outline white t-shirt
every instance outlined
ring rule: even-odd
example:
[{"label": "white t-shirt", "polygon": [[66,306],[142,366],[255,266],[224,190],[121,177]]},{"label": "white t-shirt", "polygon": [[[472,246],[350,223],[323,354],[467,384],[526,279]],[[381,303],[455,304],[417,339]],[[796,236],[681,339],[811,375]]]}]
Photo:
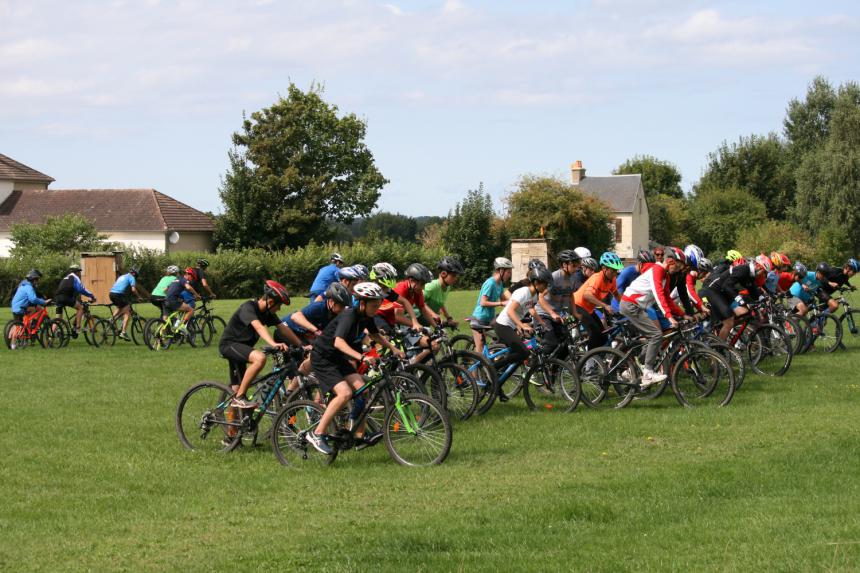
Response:
[{"label": "white t-shirt", "polygon": [[[515,311],[517,318],[521,321],[525,314],[537,304],[538,297],[537,293],[532,295],[527,285],[516,290],[511,296],[511,301],[515,301],[520,304]],[[497,323],[501,324],[510,328],[515,329],[518,327],[508,315],[510,307],[510,302],[497,318]]]}]

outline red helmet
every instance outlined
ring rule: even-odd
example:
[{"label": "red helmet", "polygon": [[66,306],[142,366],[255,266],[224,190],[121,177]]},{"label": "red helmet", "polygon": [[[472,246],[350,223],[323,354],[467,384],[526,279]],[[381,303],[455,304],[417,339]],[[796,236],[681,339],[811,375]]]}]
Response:
[{"label": "red helmet", "polygon": [[668,247],[665,251],[665,256],[668,258],[672,258],[676,260],[679,264],[684,265],[687,263],[687,257],[681,249],[677,247]]},{"label": "red helmet", "polygon": [[746,264],[747,262],[745,258],[744,257],[740,257],[731,262],[731,266],[741,266]]},{"label": "red helmet", "polygon": [[266,280],[264,287],[264,295],[269,298],[286,305],[290,305],[290,298],[287,290],[283,285],[276,281],[272,280]]},{"label": "red helmet", "polygon": [[763,254],[756,256],[754,261],[756,266],[762,269],[766,272],[770,272],[772,269],[772,263],[771,259],[767,256]]},{"label": "red helmet", "polygon": [[192,267],[187,267],[183,273],[191,275],[192,279],[196,281],[198,277],[197,278],[197,273],[195,269]]}]

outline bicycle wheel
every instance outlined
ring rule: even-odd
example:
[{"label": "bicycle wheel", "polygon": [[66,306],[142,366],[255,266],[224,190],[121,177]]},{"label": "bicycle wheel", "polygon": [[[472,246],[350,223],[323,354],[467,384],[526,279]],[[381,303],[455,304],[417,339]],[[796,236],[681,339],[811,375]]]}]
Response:
[{"label": "bicycle wheel", "polygon": [[840,318],[840,322],[843,336],[842,341],[847,342],[852,341],[856,342],[860,337],[860,312],[853,310],[849,310],[842,314]]},{"label": "bicycle wheel", "polygon": [[607,347],[600,347],[589,351],[581,358],[576,367],[576,372],[581,388],[581,400],[588,406],[595,408],[622,408],[628,405],[633,399],[636,392],[641,374],[634,360],[617,350]]},{"label": "bicycle wheel", "polygon": [[214,327],[212,322],[203,317],[192,317],[192,318],[188,325],[188,330],[194,332],[195,341],[198,346],[209,347],[213,340],[215,335]]},{"label": "bicycle wheel", "polygon": [[128,329],[133,342],[136,345],[145,345],[145,340],[144,331],[147,321],[141,316],[137,315],[132,317],[130,320]]},{"label": "bicycle wheel", "polygon": [[428,364],[420,363],[410,364],[405,368],[405,371],[417,377],[421,384],[421,388],[431,396],[445,406],[445,396],[446,392],[442,378],[438,370]]},{"label": "bicycle wheel", "polygon": [[496,399],[498,384],[498,376],[490,361],[482,355],[469,351],[458,351],[452,356],[455,362],[466,369],[475,381],[478,393],[478,397],[475,411],[480,415],[485,414],[492,406]]},{"label": "bicycle wheel", "polygon": [[[328,465],[332,463],[337,456],[337,448],[332,455],[322,454],[306,441],[305,436],[316,428],[326,408],[314,402],[305,400],[299,400],[285,405],[274,419],[271,437],[273,450],[278,461],[283,465],[295,468]],[[333,420],[329,429],[332,434],[336,432],[336,421]]]},{"label": "bicycle wheel", "polygon": [[56,349],[64,346],[66,337],[70,335],[65,331],[65,325],[64,321],[58,319],[54,319],[49,321],[47,320],[42,323],[39,333],[39,341],[43,348]]},{"label": "bicycle wheel", "polygon": [[768,324],[757,326],[750,336],[747,345],[747,351],[753,370],[760,375],[771,376],[781,376],[789,369],[792,358],[791,342],[786,334],[779,328]]},{"label": "bicycle wheel", "polygon": [[814,343],[816,347],[828,353],[832,353],[839,348],[842,341],[843,334],[841,321],[833,315],[828,313],[820,315],[812,321],[813,333],[815,338]]},{"label": "bicycle wheel", "polygon": [[442,464],[450,451],[452,440],[452,427],[447,413],[438,402],[423,394],[402,394],[396,402],[387,409],[383,431],[385,443],[391,457],[401,465],[412,466],[428,466]]},{"label": "bicycle wheel", "polygon": [[466,420],[474,413],[478,400],[478,391],[477,384],[469,371],[459,365],[449,362],[439,362],[436,367],[444,386],[444,400],[437,400],[450,414],[460,420]]},{"label": "bicycle wheel", "polygon": [[790,315],[798,322],[801,332],[803,340],[803,344],[797,353],[798,354],[806,353],[810,348],[814,338],[811,325],[809,321],[805,316],[794,314]]},{"label": "bicycle wheel", "polygon": [[[280,384],[279,389],[266,407],[265,412],[256,411],[254,415],[262,414],[257,420],[255,430],[242,433],[241,445],[248,447],[253,447],[271,442],[271,433],[274,420],[278,413],[287,402],[288,397],[285,385]],[[271,375],[258,381],[264,383],[262,393],[258,389],[260,384],[252,384],[246,393],[247,397],[261,404],[265,402],[271,389],[276,382],[272,380],[273,376]]]},{"label": "bicycle wheel", "polygon": [[553,358],[547,358],[529,368],[524,377],[523,396],[528,407],[532,410],[541,410],[565,412],[574,410],[579,403],[581,392],[579,382],[574,368],[567,363]]},{"label": "bicycle wheel", "polygon": [[213,334],[213,339],[218,340],[226,327],[226,323],[224,319],[219,316],[215,315],[209,315],[206,319],[207,322],[211,327]]},{"label": "bicycle wheel", "polygon": [[453,350],[458,351],[465,350],[470,351],[474,351],[475,345],[473,337],[468,334],[457,334],[449,339],[449,345]]},{"label": "bicycle wheel", "polygon": [[224,452],[231,451],[237,447],[240,441],[241,412],[229,406],[233,393],[227,386],[214,382],[201,382],[188,390],[183,396],[177,408],[175,422],[176,430],[181,443],[186,449],[202,451],[213,451]]},{"label": "bicycle wheel", "polygon": [[26,338],[22,336],[24,330],[23,321],[19,320],[12,320],[6,323],[4,330],[4,341],[8,349],[12,349],[12,337],[13,331],[16,335],[16,349],[25,347],[29,344],[25,343]]},{"label": "bicycle wheel", "polygon": [[792,345],[793,354],[799,353],[805,345],[804,332],[799,320],[793,316],[787,316],[778,320],[778,326],[788,335]]},{"label": "bicycle wheel", "polygon": [[144,338],[149,349],[153,351],[165,350],[169,348],[172,342],[172,336],[168,331],[166,322],[159,318],[152,318],[146,322]]},{"label": "bicycle wheel", "polygon": [[708,348],[717,352],[727,360],[732,369],[734,379],[735,391],[741,388],[746,374],[746,364],[741,354],[735,349],[730,346],[714,335],[707,335],[707,338],[703,336],[702,341],[706,344]]},{"label": "bicycle wheel", "polygon": [[674,361],[669,376],[672,388],[679,403],[687,407],[694,407],[708,405],[725,406],[731,401],[735,389],[733,371],[727,360],[717,352],[697,346],[692,346],[680,357]]},{"label": "bicycle wheel", "polygon": [[115,341],[116,334],[112,326],[106,319],[94,317],[91,317],[87,320],[84,332],[88,343],[94,347],[105,347],[112,346]]}]

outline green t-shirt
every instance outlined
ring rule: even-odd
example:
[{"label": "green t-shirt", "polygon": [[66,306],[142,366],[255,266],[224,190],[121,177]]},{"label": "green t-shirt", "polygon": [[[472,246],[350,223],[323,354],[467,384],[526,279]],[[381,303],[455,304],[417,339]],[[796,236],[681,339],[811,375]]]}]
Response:
[{"label": "green t-shirt", "polygon": [[166,296],[166,291],[169,285],[178,280],[176,276],[169,275],[163,277],[159,282],[152,292],[152,296],[158,296],[162,297]]},{"label": "green t-shirt", "polygon": [[453,289],[453,287],[444,287],[441,278],[438,278],[425,285],[423,293],[424,294],[425,304],[435,312],[438,313],[441,307],[445,306],[448,295]]}]

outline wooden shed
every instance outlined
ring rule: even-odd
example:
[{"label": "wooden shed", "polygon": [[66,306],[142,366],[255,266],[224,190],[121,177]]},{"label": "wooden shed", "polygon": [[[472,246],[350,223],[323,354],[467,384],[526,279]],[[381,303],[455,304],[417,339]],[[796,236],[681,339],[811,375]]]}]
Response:
[{"label": "wooden shed", "polygon": [[81,278],[84,285],[97,299],[101,303],[108,303],[110,290],[118,277],[122,262],[122,250],[112,252],[91,252],[81,253],[81,265],[82,269]]},{"label": "wooden shed", "polygon": [[548,247],[547,240],[539,238],[537,239],[513,239],[511,243],[511,260],[514,266],[512,274],[512,281],[515,282],[525,277],[528,271],[528,263],[531,259],[536,258],[541,260],[548,265]]}]

